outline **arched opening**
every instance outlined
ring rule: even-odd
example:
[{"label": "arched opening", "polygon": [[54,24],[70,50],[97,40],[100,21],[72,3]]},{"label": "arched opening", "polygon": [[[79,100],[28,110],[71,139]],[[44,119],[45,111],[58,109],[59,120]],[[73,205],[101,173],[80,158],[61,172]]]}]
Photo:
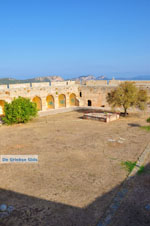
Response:
[{"label": "arched opening", "polygon": [[77,99],[75,94],[73,92],[70,96],[69,100],[70,104],[70,106],[79,106],[79,101]]},{"label": "arched opening", "polygon": [[47,107],[49,109],[54,109],[55,108],[54,105],[54,97],[52,95],[48,95],[46,99]]},{"label": "arched opening", "polygon": [[92,101],[90,100],[88,100],[88,106],[92,106]]},{"label": "arched opening", "polygon": [[60,108],[65,107],[66,107],[66,98],[64,94],[60,94],[58,98],[59,102],[59,106]]},{"label": "arched opening", "polygon": [[82,92],[80,92],[80,97],[82,97]]},{"label": "arched opening", "polygon": [[42,102],[40,97],[36,96],[35,96],[32,101],[32,102],[36,103],[37,107],[38,112],[39,111],[42,110]]},{"label": "arched opening", "polygon": [[4,109],[5,101],[4,100],[0,100],[0,116],[4,115]]}]

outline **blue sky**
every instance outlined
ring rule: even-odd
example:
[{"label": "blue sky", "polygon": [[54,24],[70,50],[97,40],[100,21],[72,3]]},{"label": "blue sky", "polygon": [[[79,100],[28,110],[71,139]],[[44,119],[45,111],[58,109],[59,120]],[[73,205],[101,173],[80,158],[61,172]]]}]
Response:
[{"label": "blue sky", "polygon": [[0,0],[0,77],[30,78],[36,76],[59,75],[65,78],[69,78],[81,75],[94,74],[92,75],[123,76],[146,75],[150,74],[150,0]]}]

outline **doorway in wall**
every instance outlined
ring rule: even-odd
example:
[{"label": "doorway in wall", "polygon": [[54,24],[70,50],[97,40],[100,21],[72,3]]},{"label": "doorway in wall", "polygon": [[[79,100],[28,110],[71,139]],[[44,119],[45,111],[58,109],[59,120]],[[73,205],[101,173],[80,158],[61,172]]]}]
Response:
[{"label": "doorway in wall", "polygon": [[0,116],[4,115],[4,109],[5,101],[4,100],[0,100]]},{"label": "doorway in wall", "polygon": [[88,106],[92,106],[92,101],[90,100],[88,100]]},{"label": "doorway in wall", "polygon": [[47,108],[50,109],[54,109],[54,97],[52,95],[48,95],[46,98]]},{"label": "doorway in wall", "polygon": [[35,102],[37,106],[37,110],[40,111],[42,110],[42,101],[40,97],[36,96],[32,99],[32,102]]},{"label": "doorway in wall", "polygon": [[60,94],[58,98],[59,102],[59,108],[64,107],[66,107],[66,96],[64,94]]}]

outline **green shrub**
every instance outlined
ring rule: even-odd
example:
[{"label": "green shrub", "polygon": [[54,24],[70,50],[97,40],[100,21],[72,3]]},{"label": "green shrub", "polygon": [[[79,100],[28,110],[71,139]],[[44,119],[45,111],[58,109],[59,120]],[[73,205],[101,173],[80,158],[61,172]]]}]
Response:
[{"label": "green shrub", "polygon": [[[148,125],[147,126],[143,126],[140,128],[147,130],[145,131],[150,131],[150,126]],[[150,123],[150,117],[148,119],[147,117],[147,121],[146,119],[147,123]]]},{"label": "green shrub", "polygon": [[5,115],[2,120],[3,120],[3,122],[9,125],[11,124],[18,123],[25,123],[27,122],[37,115],[37,109],[36,104],[30,101],[30,99],[21,97],[19,97],[15,99],[10,103],[5,103],[4,110]]},{"label": "green shrub", "polygon": [[139,168],[138,172],[137,172],[139,175],[145,172],[146,170],[145,171],[145,166],[143,165],[142,164]]},{"label": "green shrub", "polygon": [[150,123],[150,116],[147,120],[148,123]]},{"label": "green shrub", "polygon": [[150,130],[150,126],[141,126],[140,128],[145,130],[149,132]]},{"label": "green shrub", "polygon": [[126,161],[124,162],[122,162],[122,164],[128,172],[129,173],[131,173],[135,166],[136,166],[136,162]]}]

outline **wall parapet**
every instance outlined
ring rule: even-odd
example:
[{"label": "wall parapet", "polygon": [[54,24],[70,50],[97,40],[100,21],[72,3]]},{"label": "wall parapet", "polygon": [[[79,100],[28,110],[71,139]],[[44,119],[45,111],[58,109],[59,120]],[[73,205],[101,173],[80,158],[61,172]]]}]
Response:
[{"label": "wall parapet", "polygon": [[[12,89],[27,88],[34,87],[32,88],[40,87],[38,88],[47,87],[63,87],[72,86],[76,85],[76,86],[80,85],[89,86],[104,86],[109,87],[117,86],[126,81],[124,80],[117,80],[113,79],[114,80],[90,80],[84,81],[86,80],[80,81],[73,81],[67,80],[69,81],[53,82],[40,82],[26,83],[10,84],[0,85],[0,90],[9,89],[9,88]],[[134,82],[137,86],[146,87],[150,87],[150,81],[146,80],[148,81],[141,80],[140,82],[138,79],[138,81],[128,80],[128,82]]]},{"label": "wall parapet", "polygon": [[107,85],[107,80],[87,80],[85,83],[85,85],[90,86],[97,86],[95,85],[102,86]]},{"label": "wall parapet", "polygon": [[62,86],[75,85],[76,83],[76,81],[63,81],[61,82],[51,82],[51,86],[54,87],[58,86]]},{"label": "wall parapet", "polygon": [[109,85],[115,86],[113,85],[117,86],[124,82],[131,82],[135,83],[136,86],[150,86],[150,80],[145,81],[147,80],[140,80],[142,81],[138,80],[116,80],[112,79],[114,80],[109,80]]},{"label": "wall parapet", "polygon": [[109,80],[109,85],[112,86],[117,86],[126,81],[117,80],[113,79],[111,80]]},{"label": "wall parapet", "polygon": [[0,90],[7,89],[7,85],[0,85]]},{"label": "wall parapet", "polygon": [[30,87],[30,83],[23,83],[19,84],[9,84],[9,88],[29,88]]},{"label": "wall parapet", "polygon": [[146,80],[148,81],[144,80],[146,81],[131,81],[133,82],[138,86],[150,86],[150,81]]},{"label": "wall parapet", "polygon": [[50,83],[48,82],[41,82],[37,83],[31,83],[31,86],[34,87],[46,87],[50,86]]}]

